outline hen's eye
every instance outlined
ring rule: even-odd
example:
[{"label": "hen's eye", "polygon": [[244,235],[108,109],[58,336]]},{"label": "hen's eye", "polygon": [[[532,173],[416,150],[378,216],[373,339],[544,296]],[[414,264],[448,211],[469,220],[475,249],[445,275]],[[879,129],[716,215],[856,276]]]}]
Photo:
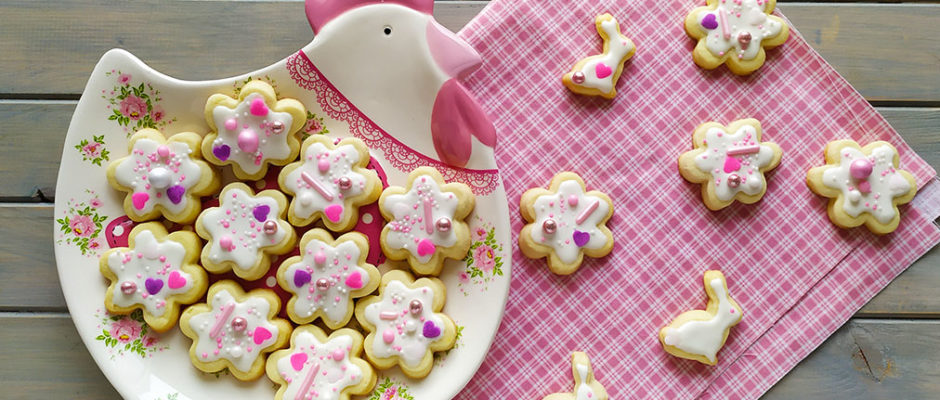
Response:
[{"label": "hen's eye", "polygon": [[385,26],[383,30],[384,34],[387,36],[391,35],[392,32],[392,28],[389,26]]}]

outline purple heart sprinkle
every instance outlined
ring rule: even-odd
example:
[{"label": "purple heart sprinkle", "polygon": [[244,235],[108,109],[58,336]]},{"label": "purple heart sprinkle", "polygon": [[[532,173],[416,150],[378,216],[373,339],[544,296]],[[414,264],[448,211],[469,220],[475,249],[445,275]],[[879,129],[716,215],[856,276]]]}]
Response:
[{"label": "purple heart sprinkle", "polygon": [[145,285],[147,292],[151,295],[155,295],[160,292],[164,284],[164,282],[160,279],[153,278],[149,278],[145,280]]},{"label": "purple heart sprinkle", "polygon": [[294,275],[294,281],[295,287],[299,288],[304,286],[306,284],[311,281],[312,277],[307,271],[303,270],[297,270]]},{"label": "purple heart sprinkle", "polygon": [[702,26],[707,29],[712,30],[717,28],[718,27],[718,23],[714,14],[707,14],[703,19],[701,23]]},{"label": "purple heart sprinkle", "polygon": [[267,217],[270,211],[270,207],[267,205],[259,205],[253,209],[253,215],[259,222],[263,222],[267,220]]},{"label": "purple heart sprinkle", "polygon": [[213,148],[213,154],[221,161],[225,161],[229,158],[231,149],[228,145],[223,144]]},{"label": "purple heart sprinkle", "polygon": [[573,239],[575,243],[578,247],[582,247],[588,243],[590,239],[590,233],[581,231],[575,230],[573,235]]},{"label": "purple heart sprinkle", "polygon": [[426,321],[423,326],[423,336],[427,338],[435,338],[441,335],[441,329],[435,325],[432,321]]},{"label": "purple heart sprinkle", "polygon": [[176,185],[167,189],[166,194],[170,201],[174,204],[178,204],[180,203],[185,192],[185,187],[181,185]]}]

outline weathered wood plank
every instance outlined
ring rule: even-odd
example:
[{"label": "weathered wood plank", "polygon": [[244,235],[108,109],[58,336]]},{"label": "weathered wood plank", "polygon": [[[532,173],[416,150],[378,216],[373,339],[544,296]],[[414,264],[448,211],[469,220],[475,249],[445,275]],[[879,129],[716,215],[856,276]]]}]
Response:
[{"label": "weathered wood plank", "polygon": [[940,390],[940,369],[937,364],[940,359],[940,321],[886,320],[853,319],[839,330],[770,390],[762,399],[921,399],[936,398]]},{"label": "weathered wood plank", "polygon": [[[300,6],[295,2],[268,1],[246,2],[126,2],[91,0],[10,0],[0,3],[0,48],[4,55],[0,60],[0,96],[60,96],[80,93],[98,57],[112,47],[122,47],[133,52],[158,70],[183,79],[211,79],[240,74],[266,66],[307,43],[313,37]],[[940,101],[940,69],[937,64],[940,42],[932,39],[940,35],[940,5],[826,4],[787,3],[779,6],[818,50],[870,100]],[[459,29],[485,6],[486,2],[443,1],[438,3],[436,14],[442,23],[452,29]],[[245,20],[253,21],[250,34],[242,28]],[[250,57],[245,56],[245,48],[252,48]]]}]

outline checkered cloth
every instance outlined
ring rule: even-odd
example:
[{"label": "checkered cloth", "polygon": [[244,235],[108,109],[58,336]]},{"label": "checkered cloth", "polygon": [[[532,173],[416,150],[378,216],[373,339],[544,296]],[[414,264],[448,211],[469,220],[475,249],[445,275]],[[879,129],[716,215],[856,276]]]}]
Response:
[{"label": "checkered cloth", "polygon": [[[685,35],[681,22],[697,1],[654,2],[643,0],[495,0],[459,34],[482,54],[485,66],[469,78],[468,85],[494,120],[500,136],[497,157],[513,211],[523,191],[533,186],[546,186],[554,173],[569,169],[582,175],[589,189],[605,191],[614,201],[615,213],[608,225],[616,237],[614,251],[603,259],[586,259],[579,272],[567,277],[553,276],[542,260],[528,260],[514,247],[511,290],[503,322],[485,362],[458,399],[537,399],[554,392],[572,390],[569,354],[576,349],[589,353],[597,376],[613,398],[757,398],[896,276],[940,240],[940,231],[933,225],[940,194],[933,183],[911,205],[902,206],[902,224],[896,232],[880,239],[863,228],[842,231],[826,218],[827,199],[813,194],[804,183],[807,169],[823,164],[823,149],[830,140],[850,138],[862,143],[884,139],[899,148],[901,164],[922,186],[936,175],[868,103],[794,31],[785,46],[769,51],[766,65],[749,77],[736,77],[724,67],[705,72],[692,62],[693,41]],[[706,121],[728,122],[749,117],[762,121],[764,141],[777,142],[785,150],[780,166],[768,174],[768,190],[763,200],[753,205],[736,204],[716,213],[702,204],[700,185],[686,182],[678,173],[677,156],[691,149],[694,127]],[[744,319],[732,331],[715,367],[666,355],[658,342],[658,330],[681,312],[706,306],[701,274],[708,269],[723,270],[731,294],[744,310]],[[599,52],[602,44],[594,28],[594,16],[606,12],[613,14],[639,50],[626,66],[614,100],[573,95],[560,82],[577,60]],[[517,211],[510,214],[514,233],[524,225]]]}]

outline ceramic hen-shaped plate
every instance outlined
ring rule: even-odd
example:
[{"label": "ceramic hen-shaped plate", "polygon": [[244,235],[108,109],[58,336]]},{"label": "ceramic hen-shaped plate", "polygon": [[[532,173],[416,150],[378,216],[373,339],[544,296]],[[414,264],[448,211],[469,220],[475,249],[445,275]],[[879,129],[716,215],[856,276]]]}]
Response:
[{"label": "ceramic hen-shaped plate", "polygon": [[[492,153],[497,139],[491,124],[458,80],[480,64],[479,56],[467,45],[432,19],[432,0],[389,0],[377,5],[374,1],[307,0],[307,14],[316,35],[312,42],[286,59],[261,70],[236,77],[212,81],[186,82],[163,75],[123,50],[112,50],[103,56],[93,72],[76,109],[66,138],[57,185],[55,250],[63,292],[79,334],[105,375],[124,398],[157,399],[211,398],[244,399],[274,398],[275,388],[267,378],[244,384],[225,372],[204,374],[191,365],[188,352],[191,343],[176,327],[159,334],[147,327],[139,311],[128,315],[110,315],[103,306],[107,282],[98,271],[98,257],[109,248],[127,246],[128,236],[135,223],[126,217],[122,206],[124,194],[109,187],[105,173],[109,162],[127,155],[129,135],[143,128],[154,128],[166,136],[187,131],[206,135],[210,130],[203,113],[207,99],[216,92],[235,97],[246,83],[259,79],[273,86],[279,98],[297,98],[307,109],[306,123],[298,136],[323,135],[332,138],[357,137],[369,146],[373,168],[387,185],[406,185],[408,173],[419,166],[434,166],[446,180],[467,183],[476,196],[476,210],[468,217],[472,246],[464,260],[448,260],[440,277],[448,289],[444,310],[459,327],[456,348],[436,355],[431,374],[420,381],[407,378],[397,367],[381,372],[370,398],[446,399],[452,397],[470,380],[485,356],[500,323],[509,288],[511,251],[507,200]],[[369,262],[380,266],[385,261],[377,241],[384,220],[375,204],[361,207],[356,229],[370,238]],[[275,260],[269,273],[257,281],[239,281],[247,289],[259,287],[278,289],[274,273],[281,259]],[[264,179],[243,182],[256,189],[276,187],[277,168],[272,168]],[[229,166],[221,168],[224,183],[236,180]],[[170,230],[193,228],[166,224]]]}]

